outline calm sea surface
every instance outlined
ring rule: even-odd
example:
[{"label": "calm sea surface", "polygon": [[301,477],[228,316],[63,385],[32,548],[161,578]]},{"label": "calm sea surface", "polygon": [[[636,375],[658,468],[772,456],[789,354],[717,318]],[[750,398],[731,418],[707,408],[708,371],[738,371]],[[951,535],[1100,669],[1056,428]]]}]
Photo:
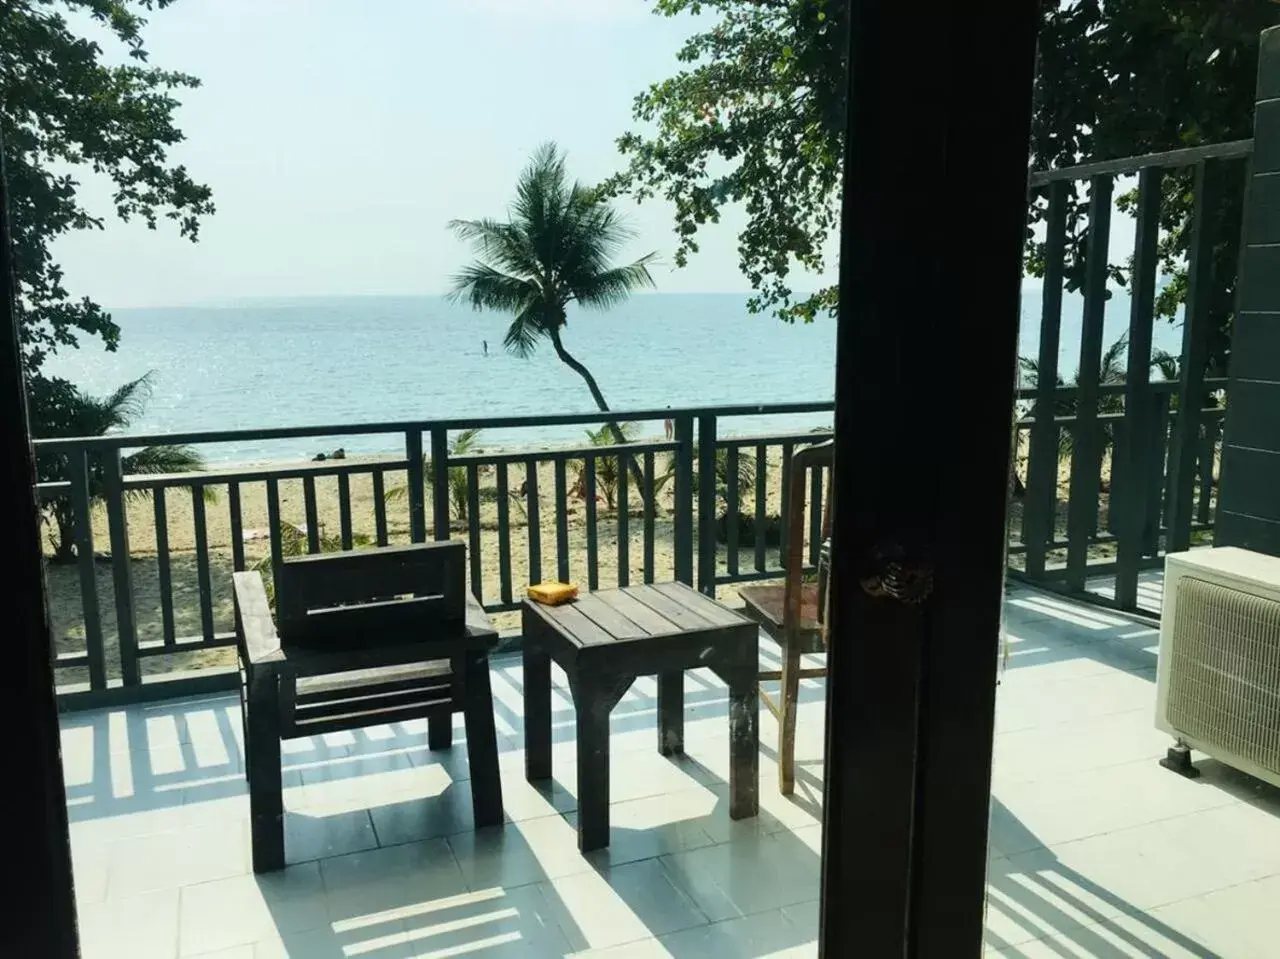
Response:
[{"label": "calm sea surface", "polygon": [[[358,423],[373,421],[589,412],[595,409],[583,382],[545,347],[525,361],[502,351],[505,318],[452,305],[439,297],[304,298],[259,305],[114,310],[122,332],[119,350],[113,354],[92,346],[53,358],[48,369],[95,393],[105,393],[128,379],[154,370],[154,390],[149,406],[130,431],[156,432]],[[619,410],[705,405],[829,401],[834,395],[835,320],[795,326],[746,312],[744,296],[728,294],[656,294],[640,296],[606,314],[571,313],[565,346],[593,371],[610,405]],[[210,462],[302,457],[341,445],[354,454],[402,450],[403,439],[394,435],[237,442],[203,448]],[[580,427],[549,427],[536,430],[493,430],[483,435],[482,446],[529,445],[580,440]],[[788,417],[742,417],[721,428],[742,433],[830,424],[830,415]],[[1067,297],[1063,323],[1063,366],[1074,371],[1079,337],[1079,302]],[[1023,297],[1023,354],[1036,351],[1039,293]],[[1127,321],[1128,302],[1119,296],[1108,309],[1107,343],[1119,335]],[[1157,345],[1177,350],[1178,330],[1160,323]]]}]

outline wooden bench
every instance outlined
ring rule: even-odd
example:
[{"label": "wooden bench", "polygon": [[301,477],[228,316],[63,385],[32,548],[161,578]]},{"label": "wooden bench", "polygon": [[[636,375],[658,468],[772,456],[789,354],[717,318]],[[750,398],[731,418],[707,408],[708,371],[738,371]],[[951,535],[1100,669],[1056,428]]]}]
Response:
[{"label": "wooden bench", "polygon": [[451,745],[452,713],[464,712],[476,828],[502,823],[503,813],[487,656],[498,638],[481,606],[465,589],[463,543],[442,542],[289,558],[278,571],[275,620],[260,573],[238,572],[233,578],[251,821],[254,872],[277,870],[285,865],[281,756],[281,740],[426,717],[429,725],[428,744],[433,750]]},{"label": "wooden bench", "polygon": [[576,713],[579,846],[583,853],[609,843],[609,715],[638,676],[658,676],[657,725],[660,754],[683,753],[683,672],[689,668],[708,667],[728,685],[730,760],[730,815],[734,820],[758,814],[759,741],[758,650],[757,625],[680,582],[595,591],[562,606],[544,606],[525,599],[522,609],[524,710],[526,776],[531,782],[551,777],[551,660],[567,673]]}]

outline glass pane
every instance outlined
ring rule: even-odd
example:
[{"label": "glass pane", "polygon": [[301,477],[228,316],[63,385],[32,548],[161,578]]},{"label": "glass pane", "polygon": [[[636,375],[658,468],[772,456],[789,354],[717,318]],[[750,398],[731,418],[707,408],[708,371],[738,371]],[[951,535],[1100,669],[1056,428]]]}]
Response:
[{"label": "glass pane", "polygon": [[[1263,904],[1280,893],[1280,758],[1277,743],[1276,647],[1270,602],[1245,595],[1274,589],[1276,568],[1263,557],[1209,549],[1216,545],[1275,550],[1264,534],[1273,504],[1245,508],[1251,469],[1229,465],[1241,453],[1223,441],[1263,412],[1247,383],[1225,378],[1253,363],[1254,309],[1275,310],[1275,291],[1256,287],[1258,272],[1238,269],[1268,213],[1246,180],[1279,134],[1255,100],[1265,100],[1275,33],[1259,73],[1259,35],[1273,17],[1258,4],[1223,20],[1193,14],[1157,27],[1116,7],[1062,7],[1050,13],[1042,35],[1032,153],[1033,183],[1023,318],[1023,351],[1010,565],[1017,573],[1006,602],[1006,646],[998,697],[991,819],[987,945],[996,956],[1263,956],[1275,951]],[[1226,585],[1205,600],[1177,585],[1187,563],[1190,577]],[[1181,38],[1191,37],[1204,56],[1170,59]],[[1216,92],[1213,108],[1187,92],[1202,84]],[[1110,83],[1115,73],[1156,82]],[[1182,741],[1198,747],[1188,754],[1168,748]],[[1242,234],[1241,211],[1255,223]],[[1102,168],[1088,163],[1129,157]]]},{"label": "glass pane", "polygon": [[[830,454],[809,452],[831,437],[845,71],[844,4],[816,0],[787,4],[490,0],[463,4],[121,4],[29,3],[0,22],[0,44],[18,72],[0,71],[41,498],[80,928],[85,955],[328,956],[564,955],[626,946],[653,955],[815,954],[818,928],[825,653],[819,622],[810,614],[802,647],[780,647],[779,595],[785,572],[815,597],[825,576]],[[548,608],[540,629],[520,607],[529,586],[559,582],[580,590],[576,606]],[[794,747],[754,690],[761,669],[765,693],[796,727]],[[496,630],[487,663],[464,662],[486,629]],[[466,554],[408,548],[451,538]],[[744,615],[752,587],[764,631]],[[36,99],[28,73],[58,94]]]}]

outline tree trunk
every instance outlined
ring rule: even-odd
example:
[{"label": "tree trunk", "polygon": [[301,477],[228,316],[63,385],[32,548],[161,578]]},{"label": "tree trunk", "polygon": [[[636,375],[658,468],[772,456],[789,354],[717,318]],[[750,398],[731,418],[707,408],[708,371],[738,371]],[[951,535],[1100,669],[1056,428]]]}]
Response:
[{"label": "tree trunk", "polygon": [[54,532],[51,538],[54,551],[48,560],[53,563],[64,564],[73,563],[76,559],[73,518],[70,504],[64,501],[54,505],[53,510]]},{"label": "tree trunk", "polygon": [[[609,407],[593,376],[588,369],[565,349],[561,340],[558,327],[552,327],[549,332],[551,342],[558,358],[583,378],[599,410],[603,412],[610,412]],[[627,457],[628,466],[643,501],[647,498],[643,473],[633,458]],[[616,444],[624,445],[628,442],[615,421],[606,421],[605,426],[612,435]]]}]

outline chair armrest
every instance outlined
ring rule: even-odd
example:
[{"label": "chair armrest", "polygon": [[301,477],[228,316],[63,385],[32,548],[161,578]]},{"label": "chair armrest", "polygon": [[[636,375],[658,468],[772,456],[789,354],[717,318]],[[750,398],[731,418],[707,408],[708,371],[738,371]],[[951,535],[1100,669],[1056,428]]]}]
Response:
[{"label": "chair armrest", "polygon": [[248,665],[264,665],[283,662],[284,658],[261,574],[255,571],[233,573],[233,586],[237,643]]},{"label": "chair armrest", "polygon": [[465,619],[467,634],[472,637],[482,637],[496,644],[498,635],[482,605],[468,589],[465,595],[466,600]]}]

